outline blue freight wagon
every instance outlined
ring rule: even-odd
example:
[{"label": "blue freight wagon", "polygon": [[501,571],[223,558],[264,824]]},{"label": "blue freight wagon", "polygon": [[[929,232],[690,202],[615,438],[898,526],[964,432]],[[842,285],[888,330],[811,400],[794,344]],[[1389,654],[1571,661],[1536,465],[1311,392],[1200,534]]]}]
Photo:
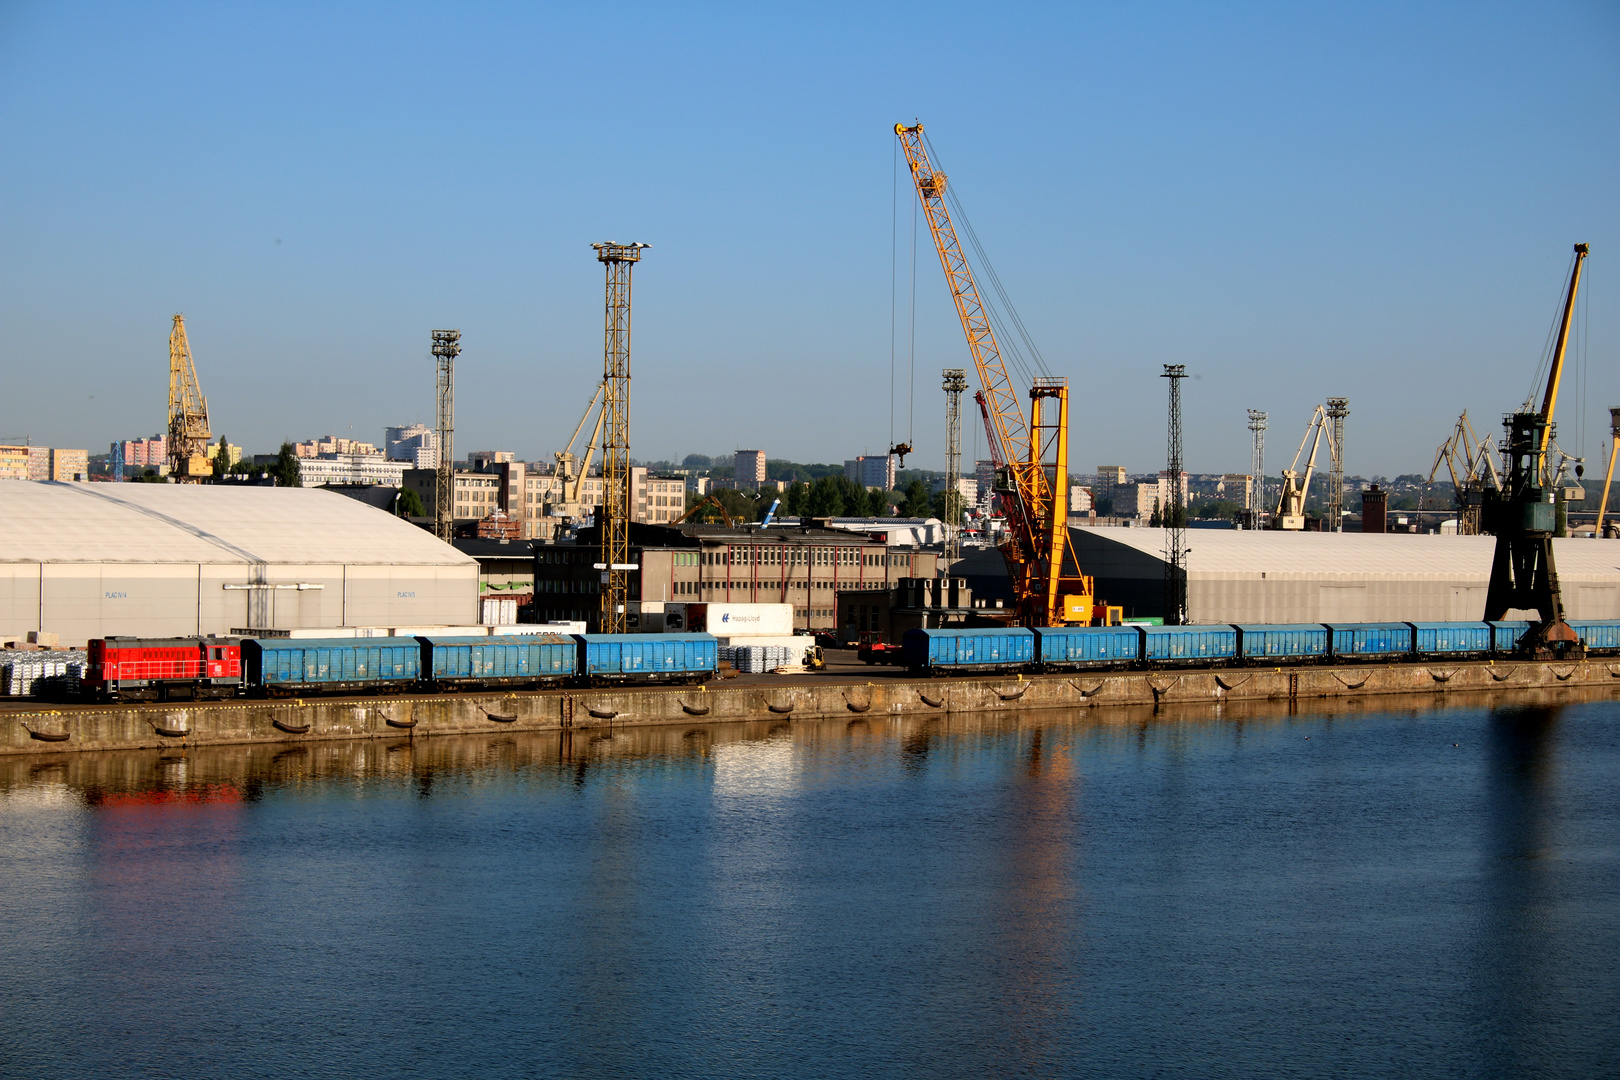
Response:
[{"label": "blue freight wagon", "polygon": [[903,641],[905,663],[914,671],[921,673],[975,670],[993,668],[1015,669],[1035,663],[1036,639],[1034,632],[1026,628],[979,628],[975,629],[913,629],[906,632]]},{"label": "blue freight wagon", "polygon": [[1046,667],[1123,666],[1139,660],[1141,637],[1134,627],[1043,627],[1033,629],[1037,642],[1037,655],[1040,663]]},{"label": "blue freight wagon", "polygon": [[577,646],[577,674],[593,682],[620,681],[675,681],[702,682],[711,677],[717,669],[718,639],[706,633],[693,634],[593,634],[573,635]]},{"label": "blue freight wagon", "polygon": [[416,639],[405,637],[310,639],[249,638],[242,641],[243,664],[248,685],[264,692],[335,691],[410,687],[421,674],[421,645]]},{"label": "blue freight wagon", "polygon": [[1325,660],[1329,654],[1329,630],[1323,624],[1239,624],[1235,626],[1238,634],[1238,654],[1243,660],[1258,661]]},{"label": "blue freight wagon", "polygon": [[1233,625],[1222,624],[1218,625],[1164,626],[1137,625],[1133,628],[1142,636],[1141,659],[1148,664],[1174,664],[1205,663],[1220,660],[1231,660],[1237,656],[1237,631]]},{"label": "blue freight wagon", "polygon": [[1334,658],[1348,657],[1407,656],[1413,652],[1413,629],[1411,624],[1403,623],[1348,623],[1327,625],[1331,635],[1331,653]]},{"label": "blue freight wagon", "polygon": [[1509,655],[1516,651],[1520,641],[1530,630],[1533,624],[1528,621],[1493,621],[1486,624],[1491,627],[1492,637],[1492,652],[1496,655]]},{"label": "blue freight wagon", "polygon": [[1417,622],[1410,624],[1413,630],[1415,651],[1420,654],[1442,656],[1484,656],[1490,653],[1492,642],[1491,624],[1458,622]]},{"label": "blue freight wagon", "polygon": [[1585,647],[1589,652],[1602,653],[1620,652],[1620,621],[1604,620],[1570,620],[1568,624],[1576,633]]},{"label": "blue freight wagon", "polygon": [[570,636],[557,634],[468,636],[418,636],[422,651],[421,664],[425,679],[440,685],[531,685],[560,682],[571,677],[577,667],[577,644]]}]

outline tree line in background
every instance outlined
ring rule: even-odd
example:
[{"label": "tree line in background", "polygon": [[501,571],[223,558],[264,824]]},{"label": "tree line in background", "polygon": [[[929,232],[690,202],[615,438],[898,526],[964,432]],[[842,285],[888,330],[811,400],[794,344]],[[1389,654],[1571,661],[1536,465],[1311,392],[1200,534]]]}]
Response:
[{"label": "tree line in background", "polygon": [[[778,517],[842,517],[871,518],[892,516],[923,518],[942,515],[947,509],[944,492],[930,494],[928,485],[920,478],[912,478],[902,491],[869,490],[844,476],[841,469],[835,474],[828,474],[809,482],[795,481],[783,492],[766,491],[757,493],[730,489],[716,489],[711,492],[735,521],[760,522],[775,500],[780,499]],[[688,492],[687,509],[695,506],[703,497]]]}]

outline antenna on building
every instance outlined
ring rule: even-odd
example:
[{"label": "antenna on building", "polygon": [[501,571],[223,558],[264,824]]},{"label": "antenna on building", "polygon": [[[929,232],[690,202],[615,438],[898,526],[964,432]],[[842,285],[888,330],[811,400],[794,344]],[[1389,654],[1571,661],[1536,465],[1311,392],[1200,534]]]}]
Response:
[{"label": "antenna on building", "polygon": [[447,543],[452,539],[454,507],[454,469],[453,438],[454,416],[454,367],[461,350],[459,329],[431,331],[431,351],[436,360],[436,398],[438,457],[435,491],[435,534]]},{"label": "antenna on building", "polygon": [[1165,625],[1184,625],[1187,617],[1186,543],[1186,507],[1182,495],[1183,472],[1182,465],[1182,435],[1180,381],[1185,378],[1185,365],[1165,363],[1162,377],[1169,380],[1169,419],[1167,463],[1168,494],[1161,512],[1167,539],[1167,553],[1163,618]]},{"label": "antenna on building", "polygon": [[1252,434],[1251,466],[1252,480],[1252,500],[1249,506],[1249,528],[1261,529],[1266,506],[1265,485],[1265,433],[1268,423],[1268,414],[1264,411],[1249,409],[1248,414],[1248,427]]}]

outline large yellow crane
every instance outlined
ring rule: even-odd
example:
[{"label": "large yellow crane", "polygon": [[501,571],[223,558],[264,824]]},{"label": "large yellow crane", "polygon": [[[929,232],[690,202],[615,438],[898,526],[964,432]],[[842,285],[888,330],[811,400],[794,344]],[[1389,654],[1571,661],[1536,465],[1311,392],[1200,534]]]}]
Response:
[{"label": "large yellow crane", "polygon": [[170,476],[180,483],[196,483],[213,475],[212,464],[206,455],[211,434],[206,400],[201,393],[182,315],[175,313],[169,342],[170,348],[169,420],[166,450]]},{"label": "large yellow crane", "polygon": [[1030,390],[1030,413],[1026,419],[995,337],[990,314],[980,295],[946,203],[947,176],[933,165],[921,125],[895,127],[964,331],[981,387],[976,397],[984,417],[992,459],[997,465],[997,488],[1009,526],[1010,538],[1001,546],[1013,587],[1021,624],[1028,626],[1088,624],[1094,619],[1093,579],[1080,573],[1071,549],[1067,527],[1068,388],[1066,378],[1036,378]]}]

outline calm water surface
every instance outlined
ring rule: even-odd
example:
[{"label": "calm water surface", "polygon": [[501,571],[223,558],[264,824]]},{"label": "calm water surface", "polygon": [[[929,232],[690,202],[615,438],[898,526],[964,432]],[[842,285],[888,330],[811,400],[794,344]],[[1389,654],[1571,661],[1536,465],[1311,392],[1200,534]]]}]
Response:
[{"label": "calm water surface", "polygon": [[1282,715],[1095,713],[637,729],[608,738],[505,735],[429,740],[0,759],[0,1071],[7,1077],[1487,1077],[1620,1076],[1620,704],[1575,700],[1566,704]]}]

